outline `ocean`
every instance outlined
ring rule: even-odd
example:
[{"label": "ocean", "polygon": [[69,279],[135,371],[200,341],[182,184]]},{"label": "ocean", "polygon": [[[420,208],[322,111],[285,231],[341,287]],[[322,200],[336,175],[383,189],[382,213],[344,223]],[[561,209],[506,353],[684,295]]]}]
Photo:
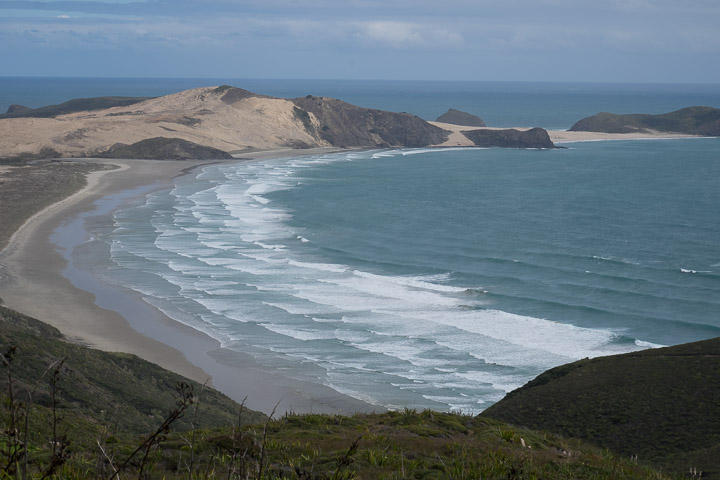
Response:
[{"label": "ocean", "polygon": [[[224,348],[249,353],[267,370],[325,386],[385,408],[425,408],[477,413],[548,368],[578,359],[711,338],[720,334],[720,138],[567,143],[559,150],[469,149],[379,149],[206,166],[175,180],[173,187],[134,195],[113,210],[85,219],[86,236],[75,247],[77,264],[105,283],[130,289],[171,318],[217,339]],[[720,86],[520,83],[283,81],[176,80],[164,89],[228,83],[261,93],[290,97],[309,94],[332,96],[363,106],[410,112],[430,120],[452,107],[478,114],[491,126],[537,126],[566,129],[576,120],[599,111],[660,113],[692,105],[720,106]],[[160,79],[104,79],[92,89],[93,80],[53,82],[45,78],[42,100],[60,83],[53,98],[104,95],[156,95],[164,93]],[[8,97],[13,88],[2,88],[4,103],[24,103]],[[0,83],[6,86],[21,80],[5,78]]]}]

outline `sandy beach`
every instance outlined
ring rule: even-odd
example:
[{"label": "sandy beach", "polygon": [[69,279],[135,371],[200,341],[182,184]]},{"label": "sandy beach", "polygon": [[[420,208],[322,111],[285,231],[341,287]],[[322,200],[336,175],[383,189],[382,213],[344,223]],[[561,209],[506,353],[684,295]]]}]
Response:
[{"label": "sandy beach", "polygon": [[[131,353],[202,383],[208,381],[213,386],[238,401],[246,400],[247,407],[269,413],[277,403],[277,411],[346,413],[377,410],[372,406],[338,393],[324,386],[297,381],[261,369],[249,355],[225,350],[213,339],[171,319],[146,303],[136,293],[105,285],[93,289],[97,294],[75,287],[78,279],[71,275],[67,278],[67,262],[58,246],[51,238],[58,228],[97,208],[98,200],[122,194],[123,201],[170,185],[173,178],[210,162],[122,160],[77,160],[118,165],[119,169],[90,173],[86,187],[73,195],[46,208],[29,219],[12,236],[7,246],[0,254],[0,297],[7,306],[55,326],[69,339],[98,349]],[[299,154],[313,154],[316,150],[299,152],[288,150],[259,153],[237,159],[265,158]]]},{"label": "sandy beach", "polygon": [[[613,133],[558,130],[547,130],[552,142],[558,144],[578,142],[597,141],[620,140],[661,139],[692,138],[702,138],[697,136],[677,133],[656,132],[642,133],[625,133],[621,134]],[[445,147],[462,146],[475,146],[472,142],[459,132],[470,130],[480,129],[485,130],[503,130],[506,128],[485,127],[481,128],[462,126],[452,124],[437,122],[428,122],[451,132],[450,136],[446,142],[439,146]],[[528,130],[528,127],[513,127],[521,131]]]}]

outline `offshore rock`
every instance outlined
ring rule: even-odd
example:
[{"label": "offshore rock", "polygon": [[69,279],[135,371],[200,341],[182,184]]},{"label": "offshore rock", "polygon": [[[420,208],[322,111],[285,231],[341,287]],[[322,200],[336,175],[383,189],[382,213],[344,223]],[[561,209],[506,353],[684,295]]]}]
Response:
[{"label": "offshore rock", "polygon": [[486,125],[484,121],[478,116],[465,112],[451,108],[445,113],[436,119],[436,122],[446,123],[456,125],[476,127],[485,127]]},{"label": "offshore rock", "polygon": [[513,129],[503,129],[499,130],[491,129],[484,129],[467,131],[463,131],[462,134],[472,141],[478,147],[526,148],[539,148],[548,149],[557,148],[551,140],[547,131],[541,128],[533,128],[529,130],[524,131]]}]

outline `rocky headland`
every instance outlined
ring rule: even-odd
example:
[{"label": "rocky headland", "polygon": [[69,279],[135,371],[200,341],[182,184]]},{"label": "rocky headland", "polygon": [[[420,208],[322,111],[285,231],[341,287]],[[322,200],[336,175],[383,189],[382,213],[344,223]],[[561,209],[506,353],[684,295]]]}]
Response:
[{"label": "rocky headland", "polygon": [[482,129],[465,131],[461,132],[472,141],[475,146],[482,147],[523,148],[557,148],[552,141],[547,131],[541,128],[533,128],[528,130],[506,129]]},{"label": "rocky headland", "polygon": [[[0,118],[3,134],[0,138],[0,159],[30,159],[68,157],[150,158],[183,159],[225,158],[249,152],[284,149],[304,149],[324,147],[423,147],[444,145],[453,134],[471,147],[476,141],[465,137],[465,132],[453,132],[413,115],[360,107],[335,99],[310,95],[293,99],[276,98],[225,85],[218,87],[198,88],[156,98],[128,97],[103,97],[73,100],[57,105],[33,109],[16,106]],[[520,142],[515,132],[504,135],[495,134],[483,139],[483,145],[523,148],[552,148],[547,142],[533,143],[536,134],[525,136]],[[464,117],[469,127],[478,124],[474,119]]]},{"label": "rocky headland", "polygon": [[604,112],[580,120],[571,127],[570,131],[584,131],[626,134],[633,133],[650,133],[661,132],[705,136],[720,136],[720,109],[703,106],[686,107],[673,112],[658,115],[642,114],[626,114],[622,115]]}]

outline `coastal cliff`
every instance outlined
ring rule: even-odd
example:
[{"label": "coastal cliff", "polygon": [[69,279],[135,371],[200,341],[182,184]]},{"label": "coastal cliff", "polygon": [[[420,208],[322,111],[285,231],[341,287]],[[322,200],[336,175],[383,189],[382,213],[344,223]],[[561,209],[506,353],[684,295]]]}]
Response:
[{"label": "coastal cliff", "polygon": [[[447,133],[442,129],[432,125],[418,117],[404,113],[396,113],[358,107],[340,100],[323,97],[308,96],[291,100],[298,108],[296,114],[302,121],[308,131],[333,146],[346,147],[381,146],[423,147],[441,143],[447,139]],[[313,123],[309,116],[310,114],[317,123]]]},{"label": "coastal cliff", "polygon": [[686,107],[673,112],[658,115],[642,114],[628,114],[622,115],[604,112],[580,120],[571,127],[569,131],[583,131],[613,133],[640,133],[663,132],[705,136],[720,136],[720,109],[702,106]]},{"label": "coastal cliff", "polygon": [[533,128],[528,130],[506,129],[482,129],[467,131],[462,131],[463,135],[473,142],[474,146],[483,147],[522,148],[557,148],[551,140],[547,131],[541,128]]}]

